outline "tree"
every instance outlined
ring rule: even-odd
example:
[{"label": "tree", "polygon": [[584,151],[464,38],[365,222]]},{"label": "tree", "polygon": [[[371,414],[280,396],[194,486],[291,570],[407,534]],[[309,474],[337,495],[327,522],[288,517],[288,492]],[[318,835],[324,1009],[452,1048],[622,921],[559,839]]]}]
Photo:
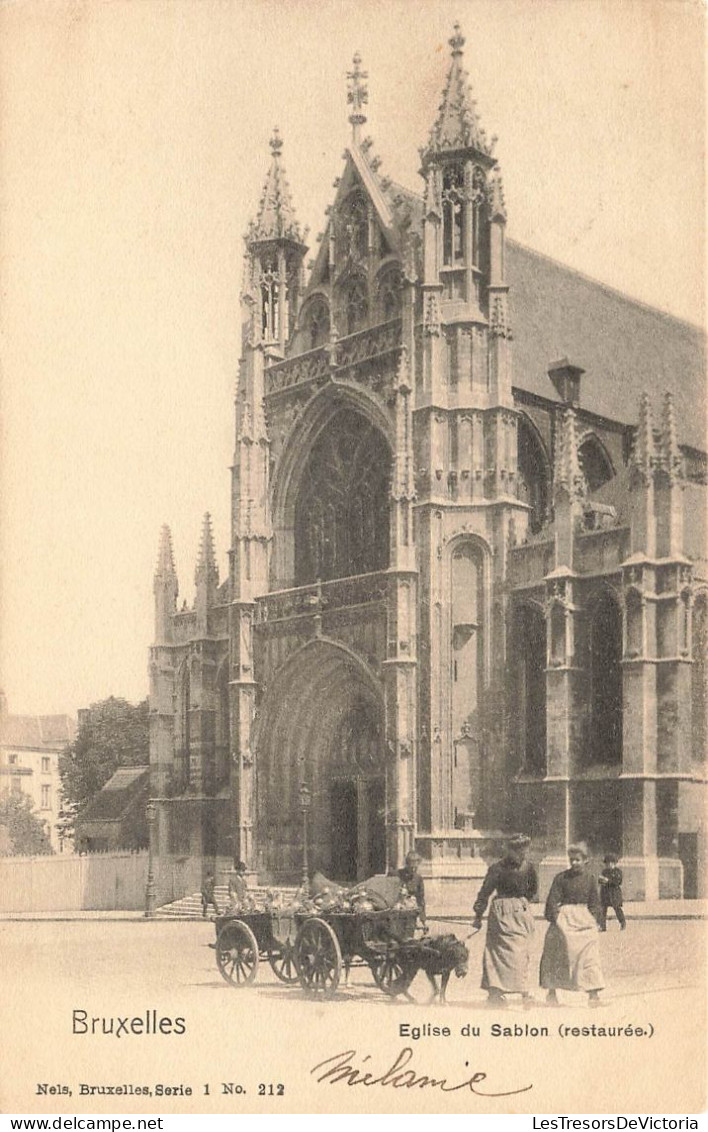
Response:
[{"label": "tree", "polygon": [[135,705],[121,698],[109,697],[80,712],[77,735],[60,756],[59,765],[64,803],[61,817],[62,835],[73,832],[76,815],[102,788],[119,766],[147,765],[149,761],[148,712],[147,700]]},{"label": "tree", "polygon": [[27,794],[0,794],[0,830],[5,853],[12,856],[20,855],[25,856],[54,853],[43,822],[33,809],[32,800]]}]

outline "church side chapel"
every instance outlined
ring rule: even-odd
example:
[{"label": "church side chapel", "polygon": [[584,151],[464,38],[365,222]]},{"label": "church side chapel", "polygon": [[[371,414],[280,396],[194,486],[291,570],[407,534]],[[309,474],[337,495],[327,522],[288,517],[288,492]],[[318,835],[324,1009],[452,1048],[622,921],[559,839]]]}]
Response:
[{"label": "church side chapel", "polygon": [[419,194],[383,176],[366,127],[367,75],[357,55],[347,79],[351,135],[311,265],[284,168],[282,138],[274,132],[263,195],[247,235],[242,298],[243,349],[236,393],[229,576],[220,582],[210,518],[205,516],[196,569],[194,602],[181,607],[169,528],[162,530],[154,584],[156,619],[150,659],[151,793],[157,804],[156,847],[161,856],[201,856],[219,868],[241,858],[261,882],[293,881],[301,874],[305,821],[310,866],[344,881],[399,867],[412,847],[419,851],[432,899],[468,899],[505,832],[530,833],[543,878],[555,871],[569,841],[585,838],[594,854],[616,851],[622,859],[629,899],[705,895],[706,659],[707,613],[703,338],[698,329],[622,295],[508,239],[502,172],[476,110],[463,64],[464,37],[456,26],[442,100],[421,157]]}]

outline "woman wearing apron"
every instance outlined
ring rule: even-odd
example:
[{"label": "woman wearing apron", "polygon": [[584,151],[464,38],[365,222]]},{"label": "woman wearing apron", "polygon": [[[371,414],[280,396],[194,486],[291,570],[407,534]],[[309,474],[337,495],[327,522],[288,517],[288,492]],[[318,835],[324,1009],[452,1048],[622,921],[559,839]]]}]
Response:
[{"label": "woman wearing apron", "polygon": [[527,858],[530,838],[518,833],[507,842],[507,855],[490,867],[474,906],[474,926],[479,930],[490,897],[495,894],[491,903],[483,962],[482,988],[488,991],[490,1005],[506,1007],[506,993],[520,993],[529,1006],[530,946],[534,929],[534,919],[528,904],[537,898],[538,883],[536,870]]},{"label": "woman wearing apron", "polygon": [[588,870],[588,852],[584,842],[568,847],[570,868],[555,877],[548,896],[545,913],[549,925],[545,939],[540,969],[540,985],[548,991],[547,999],[550,1004],[557,1004],[557,989],[589,992],[589,1006],[600,1006],[599,992],[604,985],[599,956],[598,930],[601,908],[597,880]]}]

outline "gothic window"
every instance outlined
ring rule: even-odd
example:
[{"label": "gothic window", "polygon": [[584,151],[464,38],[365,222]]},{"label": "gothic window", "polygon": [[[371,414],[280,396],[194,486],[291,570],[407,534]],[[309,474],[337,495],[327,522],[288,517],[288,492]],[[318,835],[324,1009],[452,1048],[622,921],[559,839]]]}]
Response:
[{"label": "gothic window", "polygon": [[379,318],[383,321],[388,321],[399,317],[401,313],[402,277],[399,267],[393,267],[386,270],[380,278],[378,289],[378,296]]},{"label": "gothic window", "polygon": [[216,780],[215,785],[217,789],[228,781],[230,758],[230,713],[228,663],[224,662],[221,667],[217,681],[218,701],[215,771]]},{"label": "gothic window", "polygon": [[324,299],[315,299],[308,307],[304,317],[305,349],[314,349],[326,343],[329,339],[330,327],[329,307]]},{"label": "gothic window", "polygon": [[472,236],[473,264],[478,267],[482,265],[483,253],[482,243],[483,239],[483,226],[482,222],[485,197],[486,179],[483,170],[475,166],[472,176],[472,190],[471,194],[472,212]]},{"label": "gothic window", "polygon": [[383,437],[362,415],[351,409],[341,409],[319,436],[310,453],[302,478],[295,508],[295,573],[297,585],[383,570],[389,565],[389,484],[391,457]]},{"label": "gothic window", "polygon": [[580,446],[578,452],[581,468],[589,491],[594,492],[614,476],[614,470],[608,455],[603,446],[596,437],[590,435]]},{"label": "gothic window", "polygon": [[691,688],[692,718],[692,753],[695,760],[701,762],[705,761],[708,742],[707,710],[708,704],[708,675],[706,662],[708,658],[708,598],[703,593],[695,601],[692,620],[692,645]]},{"label": "gothic window", "polygon": [[463,261],[463,214],[464,180],[463,170],[458,166],[451,166],[444,171],[443,178],[442,200],[443,222],[443,265],[452,266]]},{"label": "gothic window", "polygon": [[352,334],[364,328],[367,322],[368,308],[366,285],[363,279],[355,279],[347,284],[343,294],[344,320],[347,334]]},{"label": "gothic window", "polygon": [[541,610],[526,605],[518,611],[515,623],[515,637],[513,648],[519,660],[519,673],[517,709],[517,718],[522,731],[522,754],[524,770],[533,774],[544,775],[546,770],[546,620]]},{"label": "gothic window", "polygon": [[261,280],[262,318],[262,331],[265,341],[275,341],[279,339],[279,322],[280,282],[276,261],[269,261],[265,265]]},{"label": "gothic window", "polygon": [[469,721],[471,716],[478,708],[482,682],[482,619],[483,561],[480,549],[472,542],[464,542],[455,549],[452,558],[452,659],[453,713],[457,717],[452,725],[457,734]]},{"label": "gothic window", "polygon": [[179,730],[176,756],[176,761],[178,768],[178,776],[177,786],[181,790],[191,782],[191,767],[190,763],[191,743],[191,685],[189,664],[185,662],[180,683],[179,696]]},{"label": "gothic window", "polygon": [[544,447],[534,428],[521,417],[518,428],[518,497],[530,506],[529,519],[529,529],[533,534],[539,531],[548,516],[550,472],[549,463]]},{"label": "gothic window", "polygon": [[594,609],[590,629],[590,679],[591,706],[590,719],[591,725],[590,744],[587,753],[590,762],[602,764],[615,764],[621,762],[622,752],[622,635],[621,614],[617,603],[611,594],[605,593]]}]

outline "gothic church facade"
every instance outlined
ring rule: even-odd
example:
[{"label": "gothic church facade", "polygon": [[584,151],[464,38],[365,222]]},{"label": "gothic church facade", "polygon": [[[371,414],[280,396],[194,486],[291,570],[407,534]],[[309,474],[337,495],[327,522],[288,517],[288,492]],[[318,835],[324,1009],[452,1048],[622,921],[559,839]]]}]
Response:
[{"label": "gothic church facade", "polygon": [[441,880],[478,876],[485,852],[504,831],[524,829],[550,862],[573,837],[622,855],[632,895],[651,897],[704,892],[707,583],[704,528],[703,341],[698,330],[622,296],[506,239],[507,217],[500,168],[477,114],[463,66],[463,38],[456,27],[442,102],[422,156],[420,195],[383,177],[364,131],[367,91],[358,56],[349,75],[351,140],[310,272],[276,133],[261,203],[246,240],[242,353],[236,399],[229,576],[220,584],[209,517],[205,517],[193,605],[180,609],[169,529],[163,529],[154,584],[156,621],[150,661],[151,792],[158,805],[158,852],[242,859],[262,878],[291,879],[302,869],[304,786],[309,793],[308,844],[311,865],[344,880],[395,868],[416,845],[428,875]]}]

